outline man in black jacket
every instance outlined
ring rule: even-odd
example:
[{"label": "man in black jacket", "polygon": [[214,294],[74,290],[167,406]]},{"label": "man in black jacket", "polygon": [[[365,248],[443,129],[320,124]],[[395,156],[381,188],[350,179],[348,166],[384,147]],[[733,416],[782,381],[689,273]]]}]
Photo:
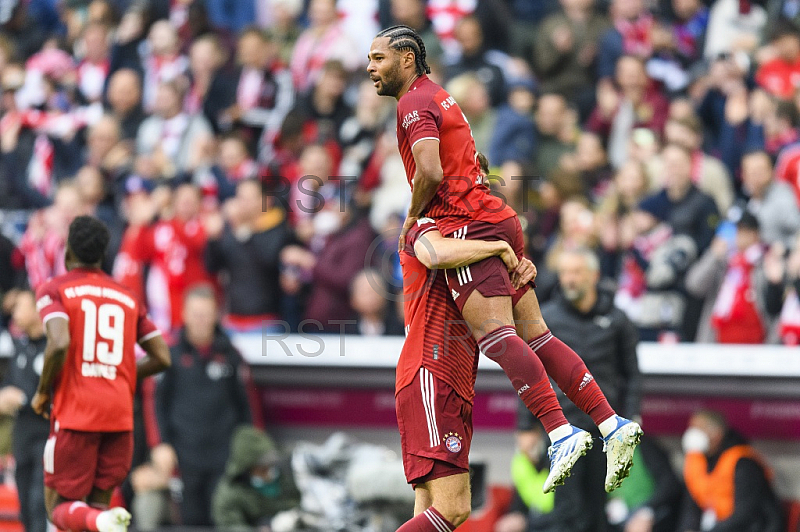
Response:
[{"label": "man in black jacket", "polygon": [[[554,336],[560,338],[580,356],[615,410],[622,416],[631,419],[638,417],[641,397],[641,382],[636,353],[638,338],[635,328],[622,311],[613,305],[613,294],[598,290],[599,262],[592,250],[581,248],[563,251],[557,266],[562,295],[542,306],[542,314]],[[606,470],[606,461],[601,446],[596,445],[574,466],[570,480],[556,490],[554,507],[551,517],[560,532],[604,532],[606,528],[604,479]],[[589,417],[578,409],[553,382],[563,411],[569,422],[599,437],[596,426]],[[519,411],[518,426],[519,430],[531,430],[535,419],[522,404]]]},{"label": "man in black jacket", "polygon": [[46,340],[45,331],[37,312],[34,294],[29,291],[20,291],[15,297],[12,322],[24,333],[14,340],[14,355],[9,361],[7,373],[0,388],[0,414],[16,416],[12,441],[12,449],[16,464],[15,478],[20,502],[20,517],[26,532],[45,532],[47,528],[47,516],[44,503],[43,457],[45,444],[49,434],[49,422],[34,412],[30,405],[30,400],[36,391],[43,366]]},{"label": "man in black jacket", "polygon": [[162,441],[174,449],[183,485],[181,507],[182,524],[186,526],[211,526],[210,507],[213,492],[225,469],[231,438],[237,426],[253,422],[245,383],[249,380],[249,372],[238,352],[218,325],[215,295],[211,288],[201,285],[190,290],[186,295],[183,313],[184,327],[177,342],[171,349],[173,364],[169,370],[163,373],[156,390],[156,412]]},{"label": "man in black jacket", "polygon": [[263,196],[261,183],[256,179],[240,181],[236,188],[235,203],[236,218],[230,217],[226,224],[220,216],[207,218],[206,223],[206,232],[209,238],[205,253],[206,268],[213,274],[223,272],[227,274],[228,315],[225,320],[226,329],[241,331],[269,329],[269,322],[277,324],[281,307],[280,268],[280,253],[290,240],[290,230],[283,210],[272,196]]}]

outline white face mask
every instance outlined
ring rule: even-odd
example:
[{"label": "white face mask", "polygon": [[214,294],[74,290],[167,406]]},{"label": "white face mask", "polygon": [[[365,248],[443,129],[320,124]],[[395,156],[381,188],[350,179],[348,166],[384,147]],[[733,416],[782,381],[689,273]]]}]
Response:
[{"label": "white face mask", "polygon": [[691,427],[683,434],[681,442],[684,453],[695,452],[705,453],[709,450],[710,444],[710,438],[705,432],[700,429],[695,427]]}]

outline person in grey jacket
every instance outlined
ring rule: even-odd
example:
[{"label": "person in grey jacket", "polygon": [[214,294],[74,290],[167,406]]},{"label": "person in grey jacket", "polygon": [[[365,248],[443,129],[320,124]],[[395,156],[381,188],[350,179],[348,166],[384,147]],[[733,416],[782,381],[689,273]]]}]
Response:
[{"label": "person in grey jacket", "polygon": [[[641,397],[641,381],[636,352],[638,340],[637,330],[621,309],[614,306],[612,293],[598,287],[599,277],[599,260],[592,250],[584,248],[564,250],[559,258],[558,269],[561,295],[542,306],[542,314],[554,335],[561,339],[580,356],[615,410],[622,416],[635,419],[639,416]],[[556,490],[552,521],[559,524],[556,529],[562,532],[602,532],[606,530],[604,478],[605,474],[605,459],[600,445],[596,445],[574,466],[570,480]],[[553,382],[563,411],[569,422],[599,437],[596,427],[590,418],[576,407]],[[518,414],[518,430],[532,430],[535,419],[522,404]]]},{"label": "person in grey jacket", "polygon": [[765,151],[751,151],[742,158],[742,180],[743,188],[749,197],[745,208],[753,213],[759,221],[762,241],[767,244],[781,242],[786,248],[791,249],[794,243],[794,236],[800,228],[800,211],[791,186],[787,182],[778,181],[774,178],[773,165],[770,157]]}]

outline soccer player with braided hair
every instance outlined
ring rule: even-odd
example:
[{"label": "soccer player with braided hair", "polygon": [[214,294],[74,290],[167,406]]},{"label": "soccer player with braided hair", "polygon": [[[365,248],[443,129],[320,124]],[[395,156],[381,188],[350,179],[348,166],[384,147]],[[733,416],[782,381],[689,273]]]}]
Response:
[{"label": "soccer player with braided hair", "polygon": [[[628,474],[642,431],[638,424],[617,415],[579,356],[547,329],[530,283],[516,290],[504,263],[497,256],[443,271],[449,292],[482,352],[501,366],[527,408],[542,422],[551,440],[551,469],[543,489],[548,492],[564,482],[576,461],[592,446],[591,434],[567,423],[550,383],[548,373],[576,405],[593,418],[601,433],[608,459],[606,491],[616,489]],[[406,235],[414,236],[414,246],[436,248],[417,229],[436,225],[425,233],[467,240],[504,240],[521,259],[523,252],[523,235],[516,212],[488,191],[469,125],[456,100],[428,77],[425,47],[417,32],[406,26],[395,26],[378,33],[371,46],[367,70],[379,95],[394,97],[398,101],[397,118],[398,145],[412,192],[411,204],[397,245],[400,253],[407,248]],[[448,341],[431,345],[429,354],[427,336],[443,328],[432,319],[423,329],[424,343],[410,335],[405,342],[423,345],[426,352],[416,353],[404,346],[397,366],[396,405],[406,477],[416,490],[415,517],[397,532],[448,532],[465,521],[470,512],[468,452],[471,433],[471,382],[448,363]],[[448,338],[451,345],[459,338]]]},{"label": "soccer player with braided hair", "polygon": [[[143,305],[130,290],[117,283],[100,269],[109,241],[109,231],[98,219],[80,215],[70,224],[65,257],[67,273],[46,282],[37,291],[37,309],[45,326],[47,339],[40,382],[30,405],[37,413],[50,418],[51,427],[43,457],[45,476],[45,504],[49,519],[62,531],[125,532],[131,516],[124,508],[108,508],[112,492],[127,476],[131,464],[133,449],[133,397],[138,379],[157,373],[170,366],[169,350],[159,331],[147,316]],[[147,355],[137,363],[134,351],[137,342]]]}]

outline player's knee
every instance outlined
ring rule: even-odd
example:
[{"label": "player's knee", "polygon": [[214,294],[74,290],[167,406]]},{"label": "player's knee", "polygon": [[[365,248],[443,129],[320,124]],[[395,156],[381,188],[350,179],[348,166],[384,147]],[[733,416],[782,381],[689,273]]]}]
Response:
[{"label": "player's knee", "polygon": [[440,510],[437,508],[443,516],[452,524],[457,527],[464,523],[468,518],[471,512],[470,496],[465,497],[460,497],[457,499],[452,501],[445,507]]}]

